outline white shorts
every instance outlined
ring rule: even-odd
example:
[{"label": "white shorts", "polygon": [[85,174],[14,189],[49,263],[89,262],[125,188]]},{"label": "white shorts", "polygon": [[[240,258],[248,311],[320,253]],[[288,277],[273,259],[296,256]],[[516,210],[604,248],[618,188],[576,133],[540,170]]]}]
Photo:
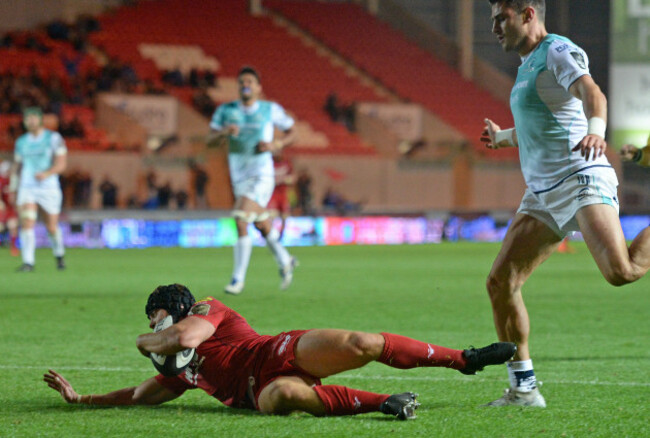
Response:
[{"label": "white shorts", "polygon": [[40,188],[19,188],[18,192],[16,205],[19,207],[25,204],[36,204],[49,214],[60,214],[62,205],[62,193],[60,188],[50,188],[46,189]]},{"label": "white shorts", "polygon": [[536,194],[527,188],[517,212],[529,215],[539,220],[545,224],[561,237],[566,236],[569,232],[580,231],[575,215],[579,209],[586,206],[596,204],[607,204],[619,211],[619,204],[617,196],[618,181],[614,170],[610,168],[594,168],[585,170],[570,176],[561,182],[557,187],[545,192]]},{"label": "white shorts", "polygon": [[236,199],[243,197],[249,198],[264,208],[267,206],[273,193],[275,184],[274,177],[252,177],[233,184],[234,195]]}]

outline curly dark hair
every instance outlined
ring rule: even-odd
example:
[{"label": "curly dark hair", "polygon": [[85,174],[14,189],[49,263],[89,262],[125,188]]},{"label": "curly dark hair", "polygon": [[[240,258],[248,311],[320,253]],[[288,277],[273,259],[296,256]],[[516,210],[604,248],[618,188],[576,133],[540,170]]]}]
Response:
[{"label": "curly dark hair", "polygon": [[544,23],[545,17],[546,4],[545,0],[488,0],[491,5],[500,4],[514,9],[519,12],[523,11],[527,7],[533,7],[537,12],[538,17],[540,22]]},{"label": "curly dark hair", "polygon": [[192,294],[186,286],[179,284],[172,284],[168,285],[163,285],[159,286],[149,295],[145,310],[146,315],[149,316],[155,309],[164,309],[172,316],[174,323],[185,317],[196,301]]}]

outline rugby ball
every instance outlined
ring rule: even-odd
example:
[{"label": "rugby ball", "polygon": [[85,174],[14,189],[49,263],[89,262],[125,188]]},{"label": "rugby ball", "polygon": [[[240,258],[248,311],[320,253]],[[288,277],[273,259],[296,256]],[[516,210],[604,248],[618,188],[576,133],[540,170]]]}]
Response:
[{"label": "rugby ball", "polygon": [[[172,355],[165,355],[153,353],[150,354],[151,359],[154,366],[158,372],[165,376],[170,377],[176,376],[182,372],[188,367],[194,356],[195,349],[191,348],[180,351]],[[157,323],[154,329],[154,332],[159,332],[173,325],[173,320],[171,314]]]}]

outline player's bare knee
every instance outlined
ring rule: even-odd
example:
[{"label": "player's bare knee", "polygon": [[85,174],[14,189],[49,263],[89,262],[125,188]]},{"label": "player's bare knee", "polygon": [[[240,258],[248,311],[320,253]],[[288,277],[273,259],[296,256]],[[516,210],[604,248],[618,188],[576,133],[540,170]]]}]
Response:
[{"label": "player's bare knee", "polygon": [[378,357],[383,350],[384,340],[382,336],[377,334],[361,332],[350,332],[347,338],[346,346],[348,347],[350,352],[354,355],[361,358],[371,358]]},{"label": "player's bare knee", "polygon": [[490,299],[492,303],[504,300],[509,300],[513,293],[515,293],[521,287],[521,283],[513,279],[503,279],[496,275],[489,275],[486,281],[486,287]]},{"label": "player's bare knee", "polygon": [[254,224],[255,228],[259,230],[262,235],[262,236],[266,237],[270,230],[270,226],[269,226],[268,222],[264,221],[262,222],[255,222]]},{"label": "player's bare knee", "polygon": [[270,390],[270,392],[264,401],[260,399],[259,408],[260,412],[267,414],[280,415],[284,415],[289,413],[298,408],[303,397],[303,391],[292,382],[276,382]]}]

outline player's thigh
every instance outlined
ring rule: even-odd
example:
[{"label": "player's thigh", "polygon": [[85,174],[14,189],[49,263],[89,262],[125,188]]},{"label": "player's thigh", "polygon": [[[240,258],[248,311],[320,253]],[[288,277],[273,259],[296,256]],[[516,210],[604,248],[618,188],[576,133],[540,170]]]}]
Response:
[{"label": "player's thigh", "polygon": [[322,402],[312,387],[315,382],[306,379],[300,376],[284,376],[276,379],[263,388],[258,397],[257,402],[259,411],[266,414],[285,414],[295,410],[302,410],[317,415],[323,415],[325,410]]},{"label": "player's thigh", "polygon": [[614,266],[624,266],[629,263],[629,254],[626,241],[616,209],[609,205],[605,204],[594,204],[583,207],[575,214],[583,237],[588,247],[598,266],[602,272],[606,272]]},{"label": "player's thigh", "polygon": [[308,332],[301,336],[295,348],[295,364],[308,373],[317,377],[322,378],[362,366],[371,361],[379,358],[383,350],[385,341],[382,335],[375,333],[369,333],[354,331],[334,329],[317,329]]},{"label": "player's thigh", "polygon": [[499,252],[493,264],[490,274],[490,279],[514,283],[521,283],[542,263],[556,250],[562,238],[543,222],[530,215],[518,213],[513,220],[507,232]]}]

